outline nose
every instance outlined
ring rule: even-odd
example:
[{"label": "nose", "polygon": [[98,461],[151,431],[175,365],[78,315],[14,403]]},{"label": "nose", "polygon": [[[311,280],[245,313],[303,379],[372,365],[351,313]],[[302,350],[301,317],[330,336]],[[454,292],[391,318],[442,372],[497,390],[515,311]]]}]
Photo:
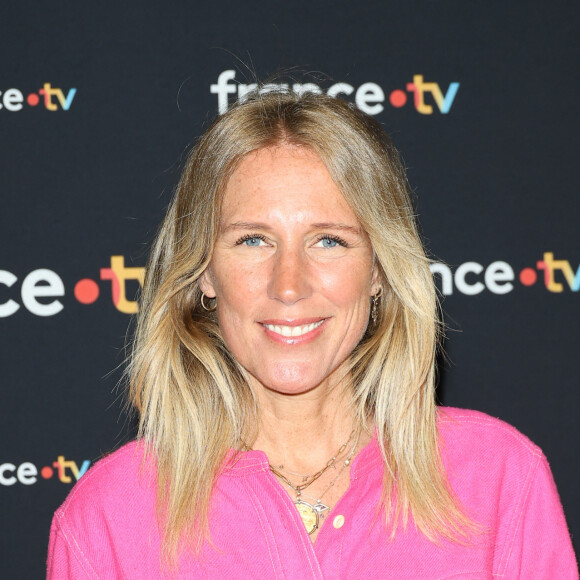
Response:
[{"label": "nose", "polygon": [[273,258],[273,263],[268,286],[268,294],[270,298],[277,300],[289,305],[293,304],[301,300],[309,297],[312,293],[312,279],[307,257],[302,249],[279,248]]}]

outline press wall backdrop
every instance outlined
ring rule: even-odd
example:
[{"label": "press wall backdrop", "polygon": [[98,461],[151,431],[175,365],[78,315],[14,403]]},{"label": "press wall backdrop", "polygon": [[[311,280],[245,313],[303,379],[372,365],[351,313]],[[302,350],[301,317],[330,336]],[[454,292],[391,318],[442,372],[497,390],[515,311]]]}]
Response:
[{"label": "press wall backdrop", "polygon": [[275,82],[329,92],[353,102],[381,122],[402,154],[416,198],[416,207],[440,292],[448,331],[438,396],[443,404],[477,409],[510,422],[543,448],[551,464],[577,549],[580,530],[578,450],[580,283],[578,168],[578,3],[563,1],[462,2],[417,0],[254,2],[65,2],[5,2],[0,9],[0,414],[1,578],[42,578],[51,516],[75,483],[100,456],[133,437],[133,422],[123,410],[124,394],[120,382],[128,324],[138,307],[135,301],[152,238],[173,192],[186,150],[213,117],[246,91],[254,79],[284,70]]}]

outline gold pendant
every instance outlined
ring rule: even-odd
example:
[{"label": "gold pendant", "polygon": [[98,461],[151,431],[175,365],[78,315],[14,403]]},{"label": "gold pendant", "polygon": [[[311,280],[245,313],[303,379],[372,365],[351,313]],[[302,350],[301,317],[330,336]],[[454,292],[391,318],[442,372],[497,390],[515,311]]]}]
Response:
[{"label": "gold pendant", "polygon": [[313,533],[318,528],[319,524],[319,513],[313,506],[306,502],[301,500],[296,500],[294,503],[297,509],[309,535]]}]

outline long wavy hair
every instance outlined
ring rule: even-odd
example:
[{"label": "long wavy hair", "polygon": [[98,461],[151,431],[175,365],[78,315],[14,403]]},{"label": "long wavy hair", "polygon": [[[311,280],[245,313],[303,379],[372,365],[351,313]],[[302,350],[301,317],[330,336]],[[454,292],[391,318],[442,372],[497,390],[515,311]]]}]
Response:
[{"label": "long wavy hair", "polygon": [[284,143],[310,148],[320,157],[369,237],[383,288],[376,324],[371,322],[364,337],[351,354],[348,367],[354,407],[359,427],[376,428],[385,466],[383,505],[387,525],[394,536],[399,521],[406,527],[410,513],[417,527],[432,541],[442,537],[461,541],[470,525],[447,482],[439,452],[435,398],[435,360],[439,331],[438,306],[434,283],[416,225],[406,175],[397,152],[378,122],[344,101],[317,94],[278,90],[260,94],[259,90],[215,120],[192,149],[150,256],[129,367],[131,401],[139,414],[139,435],[157,465],[158,513],[163,532],[164,554],[173,562],[184,545],[198,551],[208,536],[208,511],[212,488],[229,449],[240,449],[243,441],[251,438],[259,413],[244,370],[229,352],[222,339],[216,317],[201,308],[199,281],[210,262],[219,226],[221,201],[229,179],[242,159],[252,151]]}]

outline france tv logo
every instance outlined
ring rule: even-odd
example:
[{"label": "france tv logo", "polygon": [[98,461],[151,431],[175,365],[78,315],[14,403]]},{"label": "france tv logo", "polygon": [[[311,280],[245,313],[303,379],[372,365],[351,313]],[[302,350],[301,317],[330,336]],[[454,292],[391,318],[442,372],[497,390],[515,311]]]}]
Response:
[{"label": "france tv logo", "polygon": [[[414,74],[412,82],[406,83],[405,90],[397,88],[389,92],[388,101],[393,108],[403,108],[410,99],[416,111],[423,115],[432,115],[436,109],[429,101],[433,102],[441,114],[449,114],[460,86],[460,82],[451,82],[445,90],[437,82],[425,82],[423,74]],[[326,93],[332,97],[344,96],[352,98],[359,109],[370,115],[377,115],[384,111],[384,104],[387,99],[385,92],[381,86],[374,82],[365,82],[357,87],[345,82],[336,82],[327,89]],[[228,69],[219,73],[216,83],[210,85],[210,93],[217,95],[217,101],[219,114],[225,113],[229,105],[229,95],[243,103],[249,93],[259,87],[256,83],[247,84],[239,82],[235,79],[236,71],[232,69]],[[307,92],[322,93],[322,88],[314,82],[294,83],[291,88],[296,94],[302,94]],[[260,93],[281,89],[289,89],[290,85],[286,83],[269,83],[259,88]]]},{"label": "france tv logo", "polygon": [[29,93],[25,98],[23,92],[17,88],[9,88],[4,91],[0,90],[0,110],[11,112],[17,112],[22,110],[25,102],[29,107],[36,107],[39,105],[49,111],[69,111],[77,92],[77,88],[71,88],[66,91],[57,87],[53,87],[51,83],[46,82],[38,91]]}]

